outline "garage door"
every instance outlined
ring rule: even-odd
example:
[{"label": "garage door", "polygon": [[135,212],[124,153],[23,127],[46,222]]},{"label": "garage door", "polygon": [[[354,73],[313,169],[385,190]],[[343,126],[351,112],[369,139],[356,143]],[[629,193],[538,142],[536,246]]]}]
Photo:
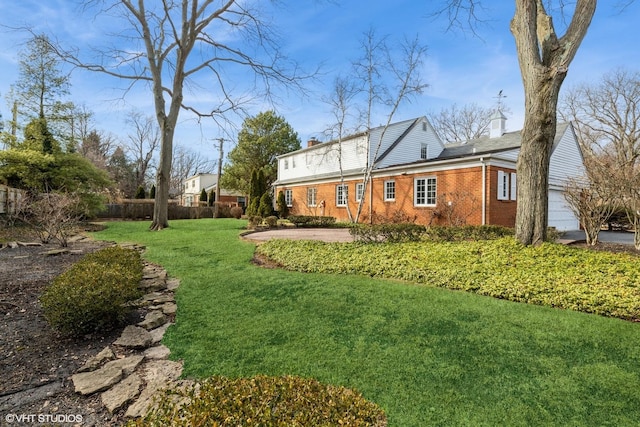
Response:
[{"label": "garage door", "polygon": [[561,190],[549,190],[549,227],[555,227],[558,231],[579,230],[579,222],[567,205]]}]

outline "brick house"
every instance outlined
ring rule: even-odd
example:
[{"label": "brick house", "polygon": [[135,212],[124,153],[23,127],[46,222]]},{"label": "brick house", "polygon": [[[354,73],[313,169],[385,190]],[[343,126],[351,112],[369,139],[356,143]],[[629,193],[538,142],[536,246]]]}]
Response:
[{"label": "brick house", "polygon": [[[444,145],[425,116],[392,124],[385,130],[381,127],[337,141],[322,143],[311,139],[306,148],[278,156],[278,178],[274,185],[276,193],[283,191],[292,214],[333,216],[339,221],[348,221],[357,218],[359,222],[392,220],[400,218],[422,224],[491,224],[511,227],[515,226],[517,177],[516,162],[521,142],[520,131],[505,132],[506,117],[497,111],[492,118],[488,135],[475,140]],[[584,175],[583,159],[571,123],[558,124],[550,163],[549,192],[549,225],[561,230],[579,229],[579,222],[564,202],[563,187],[568,177]],[[364,183],[364,171],[372,162],[374,166],[369,182]]]}]

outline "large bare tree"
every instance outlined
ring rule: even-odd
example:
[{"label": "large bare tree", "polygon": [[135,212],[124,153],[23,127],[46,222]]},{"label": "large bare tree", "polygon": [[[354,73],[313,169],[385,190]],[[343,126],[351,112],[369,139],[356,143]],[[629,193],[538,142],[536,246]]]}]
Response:
[{"label": "large bare tree", "polygon": [[[87,0],[85,4],[102,6],[98,16],[103,14],[122,19],[123,27],[113,32],[122,38],[115,45],[124,47],[99,50],[99,62],[82,59],[77,51],[65,50],[58,46],[57,51],[67,61],[82,68],[111,75],[134,83],[139,81],[146,82],[151,89],[156,118],[160,130],[161,146],[156,178],[156,200],[151,230],[160,230],[168,226],[168,203],[174,136],[180,110],[185,108],[202,117],[211,117],[215,120],[225,121],[225,113],[243,108],[250,93],[262,100],[269,97],[273,84],[284,84],[289,89],[302,89],[301,80],[309,76],[302,76],[297,68],[280,53],[276,37],[262,17],[260,9],[265,7],[265,3],[256,1],[224,0],[185,0],[163,1],[139,0]],[[184,87],[190,81],[201,91],[207,90],[218,100],[204,111],[185,101]],[[206,89],[198,87],[194,77],[203,72],[208,72],[210,77]],[[247,81],[254,81],[257,86],[235,94],[234,89]],[[231,76],[238,76],[247,72],[253,75],[249,79],[235,82]]]},{"label": "large bare tree", "polygon": [[[596,9],[597,0],[576,0],[571,16],[564,16],[568,23],[565,33],[559,36],[550,13],[554,1],[532,0],[515,0],[515,12],[510,26],[515,42],[525,96],[525,114],[524,125],[521,133],[522,143],[517,163],[518,183],[517,191],[516,238],[522,243],[528,245],[540,244],[546,239],[548,220],[548,196],[549,164],[557,123],[556,116],[559,92],[570,65],[589,27]],[[447,14],[451,25],[474,25],[483,0],[447,0],[439,12]],[[565,3],[560,0],[555,5],[566,13]]]},{"label": "large bare tree", "polygon": [[438,135],[444,143],[450,143],[463,142],[478,138],[487,133],[488,131],[494,109],[483,107],[475,103],[472,103],[461,106],[454,104],[435,113],[428,114],[429,121]]}]

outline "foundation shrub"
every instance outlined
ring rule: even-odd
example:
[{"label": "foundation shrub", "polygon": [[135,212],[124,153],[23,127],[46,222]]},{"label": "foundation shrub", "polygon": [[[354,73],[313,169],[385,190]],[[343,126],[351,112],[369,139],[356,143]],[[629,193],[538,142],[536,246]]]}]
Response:
[{"label": "foundation shrub", "polygon": [[277,227],[278,221],[278,220],[277,216],[267,216],[264,221],[269,228],[273,228]]},{"label": "foundation shrub", "polygon": [[222,377],[214,377],[192,384],[165,391],[153,410],[145,418],[129,421],[128,426],[166,426],[173,425],[206,426],[347,426],[387,426],[385,413],[375,404],[366,400],[358,393],[346,388],[322,384],[315,380],[291,376],[275,377],[257,376],[252,378],[229,379]]},{"label": "foundation shrub", "polygon": [[111,247],[89,254],[55,279],[40,298],[45,317],[52,327],[65,335],[76,336],[91,333],[101,333],[121,325],[131,309],[126,303],[142,296],[138,285],[142,277],[143,264],[139,253],[135,250],[118,247]]},{"label": "foundation shrub", "polygon": [[364,243],[385,242],[391,243],[412,242],[420,241],[426,230],[424,226],[410,223],[388,223],[384,224],[376,224],[372,225],[366,224],[354,224],[349,228],[350,233],[356,240]]},{"label": "foundation shrub", "polygon": [[506,227],[491,225],[476,226],[470,225],[457,227],[449,226],[429,226],[424,235],[425,239],[435,241],[452,241],[475,240],[491,240],[514,235],[514,230]]},{"label": "foundation shrub", "polygon": [[330,227],[334,226],[336,221],[335,217],[325,216],[290,215],[287,219],[297,227]]}]

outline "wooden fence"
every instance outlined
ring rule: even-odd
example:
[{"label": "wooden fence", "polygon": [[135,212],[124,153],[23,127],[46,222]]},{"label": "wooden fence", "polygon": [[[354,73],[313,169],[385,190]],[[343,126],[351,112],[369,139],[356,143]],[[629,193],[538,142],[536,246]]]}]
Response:
[{"label": "wooden fence", "polygon": [[[154,200],[146,199],[133,199],[131,200],[124,200],[120,203],[116,204],[107,204],[105,211],[98,213],[98,218],[105,219],[149,220],[153,218]],[[175,203],[169,203],[168,208],[168,220],[185,219],[214,218],[214,207],[210,206],[190,207],[180,206]]]},{"label": "wooden fence", "polygon": [[6,186],[7,185],[0,185],[0,214],[15,214],[17,210],[21,200],[24,196],[24,191],[22,190]]}]

